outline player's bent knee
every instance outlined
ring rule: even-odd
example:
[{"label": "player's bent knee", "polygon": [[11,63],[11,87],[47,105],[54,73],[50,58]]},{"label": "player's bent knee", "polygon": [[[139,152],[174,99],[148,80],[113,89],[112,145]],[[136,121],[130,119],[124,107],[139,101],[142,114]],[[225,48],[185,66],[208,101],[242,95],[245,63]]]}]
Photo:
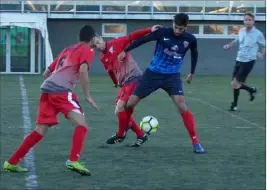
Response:
[{"label": "player's bent knee", "polygon": [[178,109],[180,113],[183,113],[187,111],[188,109],[187,105],[186,105],[184,101],[182,104],[181,102],[178,106]]},{"label": "player's bent knee", "polygon": [[117,102],[117,104],[115,110],[116,113],[125,111],[125,107],[126,103],[124,101],[120,100]]},{"label": "player's bent knee", "polygon": [[182,113],[187,111],[188,109],[187,104],[186,106],[184,96],[176,95],[175,96],[171,96],[171,97],[173,101],[177,107],[179,112]]},{"label": "player's bent knee", "polygon": [[234,78],[231,83],[233,89],[239,89],[241,87],[241,83],[235,78]]},{"label": "player's bent knee", "polygon": [[37,125],[35,129],[36,132],[43,136],[47,133],[49,126],[50,125]]},{"label": "player's bent knee", "polygon": [[138,96],[134,95],[132,95],[127,103],[126,108],[129,109],[134,108],[140,100],[140,98]]},{"label": "player's bent knee", "polygon": [[239,89],[241,86],[241,84],[232,84],[232,88],[235,89]]},{"label": "player's bent knee", "polygon": [[83,126],[87,128],[86,120],[83,113],[79,112],[79,114],[77,111],[73,110],[74,111],[69,112],[67,116],[67,118],[71,121],[74,126]]}]

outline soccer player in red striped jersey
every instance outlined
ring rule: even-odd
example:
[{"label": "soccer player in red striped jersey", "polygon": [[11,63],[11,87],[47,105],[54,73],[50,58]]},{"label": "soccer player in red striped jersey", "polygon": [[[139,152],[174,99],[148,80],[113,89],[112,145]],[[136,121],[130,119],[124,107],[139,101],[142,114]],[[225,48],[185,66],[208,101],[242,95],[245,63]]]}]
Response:
[{"label": "soccer player in red striped jersey", "polygon": [[130,128],[133,132],[135,132],[137,137],[137,141],[131,146],[138,147],[146,141],[147,141],[148,137],[140,128],[136,123],[132,117],[128,118],[129,117],[124,108],[131,94],[135,88],[137,82],[142,74],[141,70],[139,68],[136,63],[131,54],[127,54],[126,58],[121,62],[123,63],[118,63],[117,58],[118,54],[127,47],[130,43],[138,38],[146,35],[157,30],[160,26],[156,24],[155,26],[133,32],[126,36],[115,38],[106,42],[100,37],[95,37],[94,45],[97,50],[101,51],[100,58],[101,62],[103,65],[114,85],[114,87],[121,87],[115,101],[116,104],[115,113],[118,119],[118,129],[116,133],[107,140],[107,144],[114,144],[118,142],[120,143],[125,139],[127,130]]},{"label": "soccer player in red striped jersey", "polygon": [[12,156],[4,164],[4,170],[14,172],[25,172],[29,170],[27,168],[23,168],[18,165],[19,162],[29,151],[33,147],[41,140],[51,126],[58,125],[57,116],[60,111],[75,127],[73,135],[71,148],[68,159],[66,163],[66,167],[83,175],[91,175],[89,170],[78,162],[79,157],[87,132],[87,126],[84,114],[77,97],[73,92],[75,85],[78,81],[81,81],[81,85],[87,102],[91,104],[94,108],[98,110],[98,107],[89,93],[88,81],[89,82],[88,74],[89,68],[94,57],[94,51],[91,47],[95,33],[93,26],[87,25],[81,28],[79,36],[79,43],[68,47],[64,49],[45,71],[43,75],[45,79],[41,86],[41,90],[36,121],[36,128],[24,138],[21,144]]}]

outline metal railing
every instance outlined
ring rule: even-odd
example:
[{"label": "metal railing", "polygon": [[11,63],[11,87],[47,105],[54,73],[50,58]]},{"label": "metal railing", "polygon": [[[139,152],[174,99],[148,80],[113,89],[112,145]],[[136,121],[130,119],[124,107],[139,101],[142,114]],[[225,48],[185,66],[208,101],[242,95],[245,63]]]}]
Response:
[{"label": "metal railing", "polygon": [[20,0],[2,0],[0,3],[0,12],[10,12],[33,13],[45,13],[49,14],[56,13],[62,14],[66,13],[71,14],[137,14],[146,14],[150,15],[163,14],[173,14],[179,12],[184,12],[189,14],[198,15],[240,15],[248,11],[255,13],[257,15],[266,15],[265,8],[265,1],[195,1],[40,1],[34,0],[30,1]]}]

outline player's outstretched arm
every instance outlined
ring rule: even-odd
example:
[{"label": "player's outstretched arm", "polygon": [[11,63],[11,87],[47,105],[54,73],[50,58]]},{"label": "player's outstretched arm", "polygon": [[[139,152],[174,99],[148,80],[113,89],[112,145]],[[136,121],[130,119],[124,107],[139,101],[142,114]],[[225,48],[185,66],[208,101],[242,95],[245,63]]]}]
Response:
[{"label": "player's outstretched arm", "polygon": [[118,82],[114,72],[112,71],[108,71],[108,74],[113,83],[114,87],[117,87],[118,86]]},{"label": "player's outstretched arm", "polygon": [[50,76],[51,72],[49,68],[47,68],[43,73],[42,75],[44,79],[44,80],[48,78]]},{"label": "player's outstretched arm", "polygon": [[134,41],[118,55],[118,61],[121,62],[124,58],[127,52],[128,52],[148,42],[153,41],[160,39],[162,33],[163,33],[162,29],[158,29],[158,30],[143,37],[139,38],[138,39]]},{"label": "player's outstretched arm", "polygon": [[195,39],[190,46],[191,56],[191,74],[194,74],[195,70],[198,60],[198,52],[197,43],[197,39]]},{"label": "player's outstretched arm", "polygon": [[160,29],[143,37],[139,38],[131,43],[128,47],[123,50],[126,52],[132,51],[131,50],[136,48],[148,42],[158,40],[161,36],[162,30]]},{"label": "player's outstretched arm", "polygon": [[235,40],[234,40],[230,43],[223,46],[224,49],[226,50],[230,49],[236,45],[238,41],[237,37]]},{"label": "player's outstretched arm", "polygon": [[88,64],[86,63],[82,63],[84,64],[81,64],[79,72],[80,72],[80,76],[81,86],[85,97],[89,97],[90,96],[89,89],[89,79],[88,68]]},{"label": "player's outstretched arm", "polygon": [[191,70],[189,75],[187,76],[186,81],[189,83],[191,83],[193,76],[194,72],[195,74],[195,69],[197,64],[198,58],[197,40],[195,37],[195,40],[190,44],[191,58]]},{"label": "player's outstretched arm", "polygon": [[263,34],[261,33],[260,33],[258,41],[258,43],[262,48],[261,52],[259,52],[257,56],[259,60],[260,59],[263,59],[266,54],[266,47],[265,38]]},{"label": "player's outstretched arm", "polygon": [[115,88],[116,87],[118,86],[118,82],[115,74],[114,71],[110,70],[108,66],[104,61],[105,60],[100,59],[101,62],[107,72],[108,75],[112,81],[112,82]]},{"label": "player's outstretched arm", "polygon": [[126,36],[121,37],[116,39],[117,43],[121,44],[120,49],[119,51],[123,51],[128,45],[134,41],[147,35],[151,33],[152,32],[154,32],[163,27],[160,25],[153,25],[155,26],[151,27],[135,31],[131,33]]},{"label": "player's outstretched arm", "polygon": [[89,67],[87,63],[83,63],[83,65],[82,63],[79,70],[80,74],[80,79],[82,88],[86,101],[92,105],[96,110],[99,110],[99,108],[91,96],[89,90],[89,75],[88,73]]},{"label": "player's outstretched arm", "polygon": [[129,43],[130,43],[135,40],[137,40],[137,39],[142,37],[152,32],[154,32],[158,30],[159,28],[163,28],[162,27],[161,25],[154,25],[153,27],[149,27],[144,29],[138,30],[133,32],[128,35]]},{"label": "player's outstretched arm", "polygon": [[58,61],[58,56],[49,66],[44,72],[42,75],[44,79],[47,79],[55,69]]}]

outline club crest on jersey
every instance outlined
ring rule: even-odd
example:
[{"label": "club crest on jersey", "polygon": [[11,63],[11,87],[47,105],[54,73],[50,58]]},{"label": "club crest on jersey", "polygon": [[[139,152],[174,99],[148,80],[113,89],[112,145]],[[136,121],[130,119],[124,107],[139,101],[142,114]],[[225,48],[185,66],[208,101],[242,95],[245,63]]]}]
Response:
[{"label": "club crest on jersey", "polygon": [[187,41],[185,41],[183,42],[184,48],[187,48],[189,44],[189,42]]},{"label": "club crest on jersey", "polygon": [[176,45],[171,48],[171,49],[175,51],[178,51],[178,46]]}]

